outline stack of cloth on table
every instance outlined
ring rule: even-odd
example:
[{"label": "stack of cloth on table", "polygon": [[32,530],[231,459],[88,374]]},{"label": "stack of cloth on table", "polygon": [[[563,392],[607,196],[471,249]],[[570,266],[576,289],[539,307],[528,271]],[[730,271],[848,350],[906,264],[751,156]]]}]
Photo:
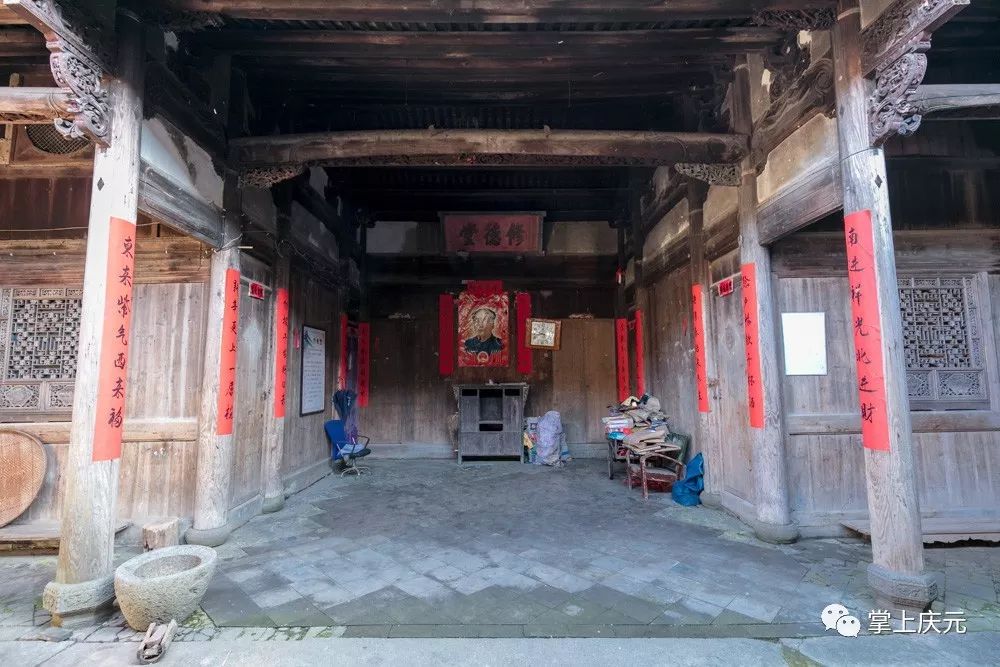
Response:
[{"label": "stack of cloth on table", "polygon": [[637,432],[644,432],[646,437],[652,437],[653,433],[662,434],[661,443],[669,431],[666,415],[662,412],[659,400],[655,396],[645,395],[640,398],[631,396],[616,406],[609,406],[609,416],[602,419],[608,438],[616,440],[626,440]]}]

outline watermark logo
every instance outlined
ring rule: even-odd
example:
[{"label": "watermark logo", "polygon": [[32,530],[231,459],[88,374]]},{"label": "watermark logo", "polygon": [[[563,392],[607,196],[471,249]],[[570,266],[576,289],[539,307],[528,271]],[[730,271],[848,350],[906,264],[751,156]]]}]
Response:
[{"label": "watermark logo", "polygon": [[[903,634],[965,634],[967,619],[959,612],[941,612],[929,611],[916,615],[911,615],[904,611],[900,612],[900,617],[894,621],[892,614],[889,610],[870,610],[867,615],[868,619],[867,634],[877,635],[898,633]],[[862,624],[858,617],[853,615],[843,604],[830,604],[821,611],[821,621],[827,631],[834,630],[843,637],[858,637],[862,630]]]}]

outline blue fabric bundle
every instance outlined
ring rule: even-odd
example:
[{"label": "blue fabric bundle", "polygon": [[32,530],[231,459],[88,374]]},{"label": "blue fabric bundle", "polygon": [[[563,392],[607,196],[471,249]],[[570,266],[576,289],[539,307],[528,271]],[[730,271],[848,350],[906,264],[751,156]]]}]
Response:
[{"label": "blue fabric bundle", "polygon": [[688,506],[695,506],[700,504],[700,494],[704,488],[704,464],[703,455],[699,452],[686,467],[686,475],[684,479],[677,482],[673,485],[671,494],[674,501],[681,505]]}]

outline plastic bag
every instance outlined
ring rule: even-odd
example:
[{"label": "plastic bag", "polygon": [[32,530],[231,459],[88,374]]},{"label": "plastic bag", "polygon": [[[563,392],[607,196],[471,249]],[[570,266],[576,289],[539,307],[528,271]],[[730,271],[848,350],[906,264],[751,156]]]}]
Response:
[{"label": "plastic bag", "polygon": [[700,494],[704,488],[704,462],[702,453],[698,453],[686,466],[686,474],[684,479],[674,483],[671,493],[674,501],[685,506],[695,506],[700,504]]}]

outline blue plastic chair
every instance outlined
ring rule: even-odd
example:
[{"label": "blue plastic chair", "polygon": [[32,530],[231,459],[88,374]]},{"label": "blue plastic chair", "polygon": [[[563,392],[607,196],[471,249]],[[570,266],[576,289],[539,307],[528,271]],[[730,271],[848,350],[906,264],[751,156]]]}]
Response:
[{"label": "blue plastic chair", "polygon": [[341,475],[352,473],[359,475],[370,469],[356,464],[357,459],[368,456],[372,452],[368,447],[370,439],[365,436],[360,436],[355,433],[348,434],[343,420],[328,420],[324,425],[325,432],[331,445],[331,461],[340,461],[342,466]]}]

